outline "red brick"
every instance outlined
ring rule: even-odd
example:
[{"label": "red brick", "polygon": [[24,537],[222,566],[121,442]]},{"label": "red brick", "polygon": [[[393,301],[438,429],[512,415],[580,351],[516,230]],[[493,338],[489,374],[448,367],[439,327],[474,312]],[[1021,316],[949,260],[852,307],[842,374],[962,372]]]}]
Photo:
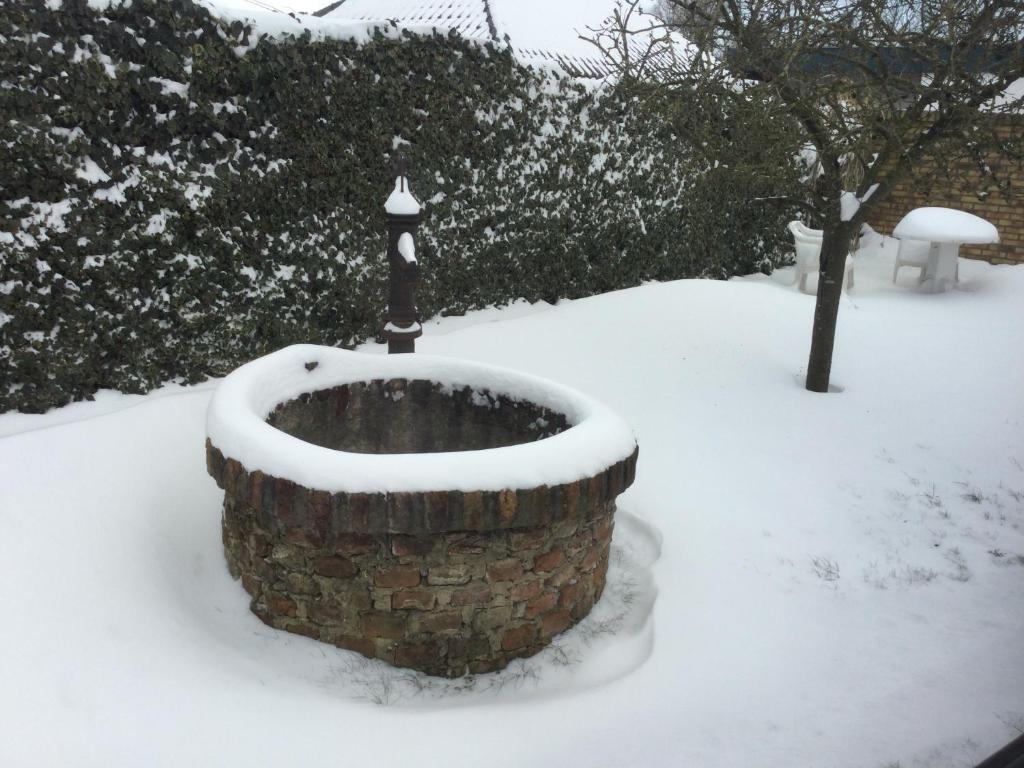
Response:
[{"label": "red brick", "polygon": [[468,583],[472,578],[472,567],[465,564],[451,564],[428,568],[427,580],[429,585],[443,586],[460,585]]},{"label": "red brick", "polygon": [[265,624],[272,627],[274,626],[274,618],[265,608],[257,605],[254,600],[250,607],[251,611]]},{"label": "red brick", "polygon": [[543,583],[540,579],[517,584],[512,587],[509,593],[510,599],[516,602],[533,599],[539,595],[543,589]]},{"label": "red brick", "polygon": [[487,572],[486,577],[488,582],[496,582],[513,581],[521,577],[523,573],[522,563],[519,559],[511,558],[491,563],[487,567]]},{"label": "red brick", "polygon": [[429,530],[442,530],[447,521],[448,499],[448,492],[429,492],[422,495],[425,497],[426,524]]},{"label": "red brick", "polygon": [[606,473],[608,480],[608,497],[613,499],[621,493],[624,488],[624,462],[620,461],[610,467]]},{"label": "red brick", "polygon": [[448,550],[448,554],[476,554],[483,553],[486,549],[488,544],[488,540],[487,536],[480,534],[475,535],[461,535],[449,543]]},{"label": "red brick", "polygon": [[244,589],[249,595],[255,597],[260,590],[261,584],[258,579],[250,574],[244,573],[241,576],[241,582]]},{"label": "red brick", "polygon": [[297,571],[286,573],[285,580],[287,587],[287,593],[291,595],[318,595],[320,591],[319,585],[312,577],[305,573]]},{"label": "red brick", "polygon": [[295,483],[284,478],[276,478],[275,483],[275,492],[276,514],[279,520],[286,523],[293,519],[294,511],[294,500],[296,493],[296,487]]},{"label": "red brick", "polygon": [[579,598],[575,604],[571,606],[565,606],[571,613],[574,619],[578,620],[585,616],[593,607],[594,598],[593,593],[583,589],[580,594]]},{"label": "red brick", "polygon": [[241,466],[238,461],[231,459],[227,459],[224,465],[222,474],[223,486],[229,493],[233,492]]},{"label": "red brick", "polygon": [[323,538],[318,532],[310,530],[304,527],[294,527],[286,529],[285,534],[285,540],[291,543],[304,548],[320,548],[323,544]]},{"label": "red brick", "polygon": [[579,507],[580,483],[585,481],[579,481],[565,485],[565,497],[567,514],[569,518],[574,518],[578,517],[580,511]]},{"label": "red brick", "polygon": [[206,441],[207,459],[207,468],[208,472],[216,481],[219,486],[223,487],[221,484],[222,480],[221,476],[223,471],[225,462],[223,454],[219,450],[213,446],[208,437]]},{"label": "red brick", "polygon": [[268,559],[260,558],[253,561],[252,565],[253,573],[265,583],[271,584],[283,578],[285,573],[284,569],[274,561]]},{"label": "red brick", "polygon": [[255,508],[259,507],[262,501],[262,487],[264,476],[262,472],[258,470],[250,474],[249,478],[248,501],[249,506]]},{"label": "red brick", "polygon": [[378,548],[378,540],[373,536],[366,534],[340,534],[335,541],[334,549],[341,554],[351,556],[376,552]]},{"label": "red brick", "polygon": [[329,641],[340,648],[356,652],[371,658],[376,655],[376,648],[375,644],[372,640],[365,638],[345,636],[332,636]]},{"label": "red brick", "polygon": [[471,588],[456,590],[452,593],[451,601],[451,605],[456,606],[481,605],[489,603],[492,598],[492,592],[490,588],[486,587],[473,587]]},{"label": "red brick", "polygon": [[423,539],[410,536],[399,535],[392,537],[391,544],[392,553],[396,556],[422,556],[428,554],[432,549],[433,545],[431,539]]},{"label": "red brick", "polygon": [[310,496],[310,526],[317,536],[317,540],[322,542],[328,533],[330,526],[330,512],[331,498],[330,494],[324,491],[313,491]]},{"label": "red brick", "polygon": [[276,594],[271,594],[267,596],[265,601],[269,612],[274,615],[292,617],[296,616],[297,610],[297,606],[294,600],[285,596]]},{"label": "red brick", "polygon": [[363,634],[371,638],[394,639],[404,638],[406,631],[406,614],[382,612],[363,614],[362,619]]},{"label": "red brick", "polygon": [[532,506],[535,511],[530,519],[547,519],[550,513],[551,505],[551,495],[549,485],[542,484],[532,489],[528,494]]},{"label": "red brick", "polygon": [[253,557],[261,558],[269,556],[274,541],[264,533],[258,531],[254,531],[249,534],[247,542],[249,550]]},{"label": "red brick", "polygon": [[578,600],[580,595],[583,591],[583,586],[577,582],[572,584],[568,584],[562,587],[559,593],[558,606],[571,610]]},{"label": "red brick", "polygon": [[374,582],[378,587],[393,588],[401,588],[419,586],[421,577],[420,571],[418,566],[401,566],[392,569],[378,572],[375,576]]},{"label": "red brick", "polygon": [[583,559],[580,565],[580,570],[585,572],[593,570],[601,561],[607,550],[602,547],[595,547],[588,552]]},{"label": "red brick", "polygon": [[532,624],[525,624],[518,627],[509,629],[502,634],[501,645],[502,650],[511,651],[528,645],[534,640],[536,633],[536,626]]},{"label": "red brick", "polygon": [[328,602],[314,602],[308,606],[307,612],[310,620],[321,624],[340,623],[345,619],[345,613],[339,605]]},{"label": "red brick", "polygon": [[449,676],[458,676],[466,673],[465,664],[466,659],[475,658],[481,656],[488,656],[492,653],[490,643],[487,638],[476,635],[469,637],[449,636],[430,638],[422,638],[423,640],[436,642],[446,649],[448,669],[443,673]]},{"label": "red brick", "polygon": [[489,659],[471,660],[468,665],[468,670],[472,675],[485,674],[497,671],[503,669],[508,663],[507,659],[501,658],[493,658]]},{"label": "red brick", "polygon": [[507,604],[493,607],[488,607],[474,612],[473,619],[473,628],[481,632],[488,632],[502,629],[511,622],[514,610],[512,605]]},{"label": "red brick", "polygon": [[446,612],[432,612],[417,618],[418,626],[421,631],[431,633],[449,631],[459,629],[462,625],[462,616],[460,612],[456,611],[450,611]]},{"label": "red brick", "polygon": [[553,592],[548,592],[528,602],[526,605],[524,616],[529,619],[533,618],[552,609],[556,605],[558,598],[557,594]]},{"label": "red brick", "polygon": [[481,529],[484,525],[484,504],[483,493],[479,491],[465,493],[463,496],[463,505],[466,527],[470,529]]},{"label": "red brick", "polygon": [[356,575],[359,569],[352,561],[340,556],[326,556],[317,559],[314,564],[313,569],[316,574],[330,578],[350,578]]},{"label": "red brick", "polygon": [[548,637],[563,631],[569,627],[571,623],[571,616],[569,611],[564,609],[560,609],[545,615],[541,620],[541,636]]},{"label": "red brick", "polygon": [[517,496],[515,491],[506,489],[501,491],[499,495],[499,511],[501,519],[506,522],[510,522],[515,518],[517,507]]},{"label": "red brick", "polygon": [[369,589],[353,589],[347,586],[343,593],[339,596],[344,602],[345,606],[353,610],[369,610],[372,605],[372,601]]},{"label": "red brick", "polygon": [[542,548],[548,540],[548,530],[545,528],[512,534],[510,538],[510,544],[513,551],[519,551]]},{"label": "red brick", "polygon": [[418,668],[435,666],[440,662],[443,651],[441,644],[435,640],[415,642],[405,642],[398,644],[395,650],[395,664],[399,666],[414,667]]},{"label": "red brick", "polygon": [[320,640],[320,632],[319,628],[307,624],[298,623],[287,626],[287,631],[307,637],[316,640]]},{"label": "red brick", "polygon": [[543,573],[552,571],[563,561],[564,555],[561,549],[554,549],[545,554],[538,556],[534,561],[533,570],[537,572]]},{"label": "red brick", "polygon": [[425,590],[403,590],[395,592],[392,596],[392,608],[395,610],[414,609],[423,610],[431,610],[434,606],[436,599],[434,594]]},{"label": "red brick", "polygon": [[353,529],[361,531],[365,531],[369,529],[370,523],[370,495],[363,493],[353,493],[348,496],[348,503],[347,507],[349,522]]},{"label": "red brick", "polygon": [[566,563],[545,580],[547,585],[556,589],[560,589],[567,584],[576,582],[579,576],[577,570],[573,567],[571,563]]}]

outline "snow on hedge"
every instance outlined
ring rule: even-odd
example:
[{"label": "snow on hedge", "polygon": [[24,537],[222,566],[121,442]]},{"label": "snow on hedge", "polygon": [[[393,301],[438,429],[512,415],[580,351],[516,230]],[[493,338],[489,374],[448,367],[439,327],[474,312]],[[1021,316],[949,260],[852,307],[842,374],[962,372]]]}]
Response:
[{"label": "snow on hedge", "polygon": [[[532,301],[575,297],[658,279],[703,275],[720,277],[775,265],[787,259],[787,206],[750,206],[749,199],[801,194],[796,169],[766,156],[764,174],[706,166],[651,113],[630,106],[613,93],[588,93],[571,79],[539,75],[516,65],[510,53],[451,38],[400,35],[392,26],[366,44],[331,38],[332,22],[249,7],[198,6],[189,0],[138,0],[98,12],[77,1],[0,16],[0,58],[9,73],[0,94],[0,146],[0,178],[0,358],[8,362],[8,376],[0,385],[0,407],[37,411],[109,388],[142,392],[171,380],[199,381],[296,340],[348,346],[379,332],[380,286],[386,281],[384,201],[395,147],[407,146],[413,187],[426,205],[415,248],[423,273],[416,300],[425,313],[457,313],[522,297]],[[343,27],[357,38],[376,24]],[[671,252],[680,241],[689,245],[682,257]]]}]

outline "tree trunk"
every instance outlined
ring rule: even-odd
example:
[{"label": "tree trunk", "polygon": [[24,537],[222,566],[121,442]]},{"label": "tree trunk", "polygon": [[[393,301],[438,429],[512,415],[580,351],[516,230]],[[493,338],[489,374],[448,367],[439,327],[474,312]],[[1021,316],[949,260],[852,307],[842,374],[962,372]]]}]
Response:
[{"label": "tree trunk", "polygon": [[836,328],[847,255],[850,241],[850,234],[845,226],[825,223],[824,233],[820,259],[821,263],[806,381],[806,390],[822,393],[828,392]]}]

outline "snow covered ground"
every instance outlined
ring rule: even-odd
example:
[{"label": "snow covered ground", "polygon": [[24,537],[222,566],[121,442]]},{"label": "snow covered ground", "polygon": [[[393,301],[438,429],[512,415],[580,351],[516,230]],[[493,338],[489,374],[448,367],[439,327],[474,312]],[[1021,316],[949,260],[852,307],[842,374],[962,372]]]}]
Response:
[{"label": "snow covered ground", "polygon": [[0,415],[0,603],[5,607],[0,662],[0,764],[7,766],[359,765],[396,766],[809,766],[971,766],[1024,728],[1024,268],[961,262],[959,289],[938,295],[915,294],[910,269],[891,285],[892,251],[875,248],[857,259],[856,286],[841,309],[834,380],[843,392],[814,396],[801,387],[814,299],[791,287],[792,271],[723,282],[691,281],[657,284],[550,307],[523,305],[426,323],[419,350],[513,367],[572,385],[614,406],[634,427],[641,449],[637,482],[621,499],[609,589],[591,617],[538,658],[471,681],[434,681],[268,628],[247,611],[247,597],[226,571],[219,545],[219,491],[205,473],[202,438],[211,385],[130,398],[113,394],[42,416]]}]

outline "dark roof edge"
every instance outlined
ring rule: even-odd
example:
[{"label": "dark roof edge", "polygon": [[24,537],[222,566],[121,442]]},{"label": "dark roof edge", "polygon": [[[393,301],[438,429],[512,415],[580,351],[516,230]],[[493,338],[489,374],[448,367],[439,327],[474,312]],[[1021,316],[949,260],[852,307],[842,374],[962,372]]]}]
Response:
[{"label": "dark roof edge", "polygon": [[[498,35],[496,26],[493,17],[490,4],[490,0],[483,0],[485,15],[492,41],[498,42]],[[344,2],[344,0],[340,0],[340,2]]]},{"label": "dark roof edge", "polygon": [[325,7],[313,12],[312,16],[323,17],[330,13],[345,3],[347,0],[336,0],[336,1]]}]

